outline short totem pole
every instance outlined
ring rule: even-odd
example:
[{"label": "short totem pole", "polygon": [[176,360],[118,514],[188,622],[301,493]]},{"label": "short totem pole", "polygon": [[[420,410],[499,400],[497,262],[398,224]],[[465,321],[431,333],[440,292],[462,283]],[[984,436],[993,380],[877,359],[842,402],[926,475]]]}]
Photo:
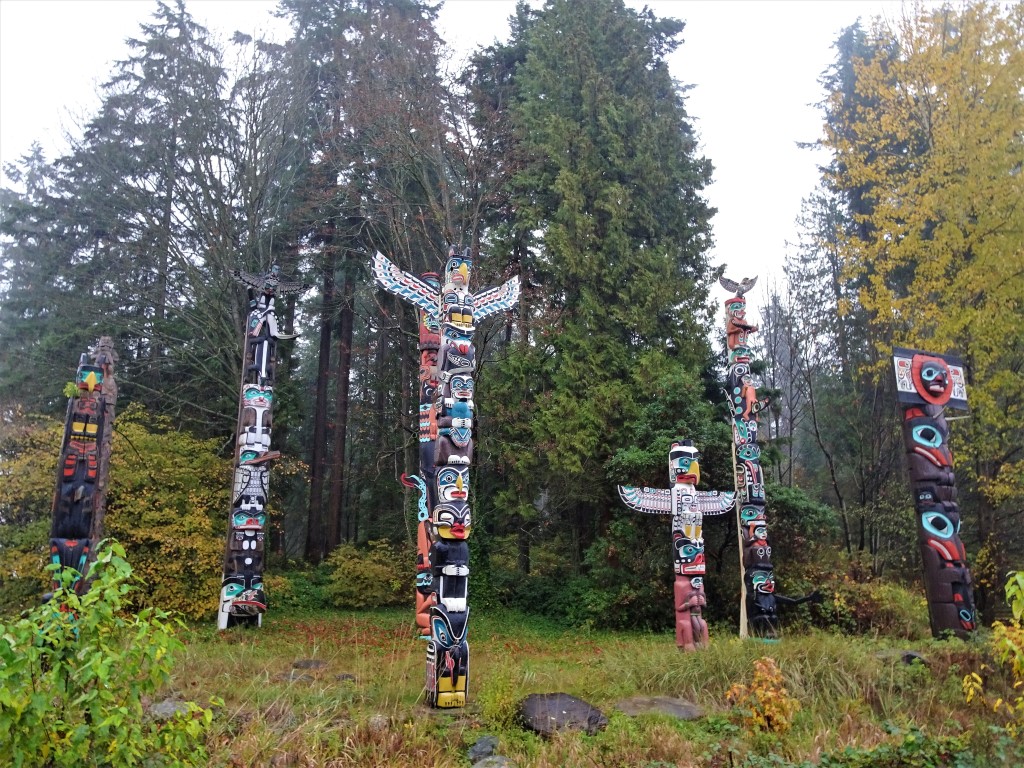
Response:
[{"label": "short totem pole", "polygon": [[750,370],[751,356],[749,336],[759,329],[745,318],[746,301],[743,295],[754,286],[757,277],[745,279],[738,283],[722,276],[720,284],[737,295],[725,300],[728,359],[727,393],[734,448],[733,460],[736,488],[736,503],[741,570],[743,574],[740,613],[740,637],[747,637],[748,630],[761,637],[775,637],[778,625],[774,574],[765,513],[766,498],[757,437],[757,413],[767,406],[767,398],[758,399]]},{"label": "short totem pole", "polygon": [[261,626],[267,603],[262,580],[269,483],[269,461],[281,457],[279,452],[270,450],[277,341],[297,336],[280,332],[275,311],[275,296],[303,291],[309,286],[283,279],[278,266],[274,265],[269,272],[261,276],[235,269],[233,277],[248,288],[250,310],[245,331],[231,509],[217,626],[222,630],[238,624]]},{"label": "short totem pole", "polygon": [[[473,343],[474,323],[498,312],[513,308],[519,293],[518,277],[475,295],[468,290],[472,264],[468,248],[460,257],[453,246],[449,251],[441,286],[428,274],[421,279],[403,271],[378,252],[373,258],[372,267],[375,281],[386,290],[420,309],[420,449],[421,475],[403,478],[404,484],[420,488],[420,550],[417,557],[417,624],[423,629],[423,607],[427,609],[428,640],[425,690],[428,704],[440,708],[465,707],[468,693],[469,652],[468,645],[468,538],[471,526],[469,499],[469,468],[473,452],[473,438],[475,349]],[[436,372],[431,371],[433,336],[435,324],[437,329]],[[423,525],[429,513],[429,527]]]},{"label": "short totem pole", "polygon": [[695,487],[700,478],[700,454],[690,440],[672,443],[669,452],[670,489],[659,489],[618,486],[620,496],[627,506],[639,512],[672,516],[672,539],[675,579],[674,588],[674,603],[676,615],[676,643],[681,650],[691,651],[704,647],[708,644],[708,627],[701,613],[706,601],[703,584],[705,572],[704,540],[702,534],[703,514],[716,515],[724,513],[734,504],[734,492],[697,491]]},{"label": "short totem pole", "polygon": [[932,634],[937,638],[948,632],[965,638],[975,629],[976,619],[971,576],[966,561],[965,549],[959,535],[961,524],[951,452],[948,444],[949,430],[944,413],[945,408],[967,409],[967,397],[962,360],[955,357],[896,347],[893,352],[897,396],[902,412],[902,430],[917,515],[919,544],[924,566],[924,577]]},{"label": "short totem pole", "polygon": [[[117,392],[113,366],[117,359],[110,337],[101,337],[90,355],[82,354],[76,375],[74,395],[69,399],[52,509],[52,521],[50,535],[50,557],[52,563],[78,571],[72,586],[81,595],[88,588],[85,576],[93,545],[102,538],[103,522]],[[60,575],[57,571],[52,584],[55,590],[60,584]]]}]

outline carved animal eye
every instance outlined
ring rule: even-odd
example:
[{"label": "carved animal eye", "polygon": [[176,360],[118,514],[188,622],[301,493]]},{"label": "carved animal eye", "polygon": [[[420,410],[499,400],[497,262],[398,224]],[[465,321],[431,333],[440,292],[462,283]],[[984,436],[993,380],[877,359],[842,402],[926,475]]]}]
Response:
[{"label": "carved animal eye", "polygon": [[915,426],[912,431],[913,439],[918,443],[929,447],[936,448],[942,444],[942,436],[935,427],[928,425]]},{"label": "carved animal eye", "polygon": [[951,538],[955,531],[951,520],[944,514],[940,512],[928,511],[921,514],[921,522],[926,531],[939,538],[943,539],[947,539]]}]

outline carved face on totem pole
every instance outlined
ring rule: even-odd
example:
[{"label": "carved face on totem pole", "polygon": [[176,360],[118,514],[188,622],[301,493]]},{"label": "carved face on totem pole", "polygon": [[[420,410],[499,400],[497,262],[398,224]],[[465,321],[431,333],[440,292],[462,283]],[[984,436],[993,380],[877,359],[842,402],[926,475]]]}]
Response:
[{"label": "carved face on totem pole", "polygon": [[440,502],[468,502],[469,490],[469,467],[447,465],[438,469],[436,475],[437,497]]},{"label": "carved face on totem pole", "polygon": [[102,391],[102,387],[104,372],[102,367],[83,363],[79,365],[76,376],[76,384],[79,390],[85,392]]},{"label": "carved face on totem pole", "polygon": [[465,705],[468,670],[468,647],[466,641],[466,634],[468,613],[452,616],[440,606],[434,606],[431,611],[430,621],[431,627],[431,640],[428,646],[428,665],[432,667],[428,672],[428,688],[435,699],[434,704],[441,708],[460,707]]},{"label": "carved face on totem pole", "polygon": [[698,574],[702,576],[705,572],[705,552],[700,513],[690,513],[690,521],[674,521],[672,536],[673,544],[674,573],[684,575]]},{"label": "carved face on totem pole", "polygon": [[444,270],[444,287],[452,286],[463,291],[468,290],[472,261],[469,249],[465,249],[460,256],[454,246],[451,246]]},{"label": "carved face on totem pole", "polygon": [[260,573],[239,573],[226,577],[223,582],[221,599],[226,611],[250,612],[254,614],[265,612],[267,607],[265,594],[263,590],[262,577]]},{"label": "carved face on totem pole", "polygon": [[911,455],[922,456],[937,467],[952,467],[952,458],[947,441],[947,432],[944,418],[927,415],[921,408],[907,408],[904,417],[904,441],[906,449]]},{"label": "carved face on totem pole", "polygon": [[725,306],[727,318],[727,323],[734,324],[739,327],[746,325],[745,314],[745,298],[741,297],[731,297],[725,301]]},{"label": "carved face on totem pole", "polygon": [[763,595],[770,595],[774,593],[775,585],[773,573],[771,570],[756,570],[751,575],[751,586],[756,593]]},{"label": "carved face on totem pole", "polygon": [[[475,383],[470,373],[456,373],[445,377],[444,392],[445,415],[455,419],[472,419],[472,414]],[[471,426],[468,424],[454,424],[458,426]]]},{"label": "carved face on totem pole", "polygon": [[896,347],[893,351],[893,361],[896,375],[897,397],[901,403],[941,406],[963,409],[967,408],[965,375],[963,362],[955,356],[934,354]]},{"label": "carved face on totem pole", "polygon": [[763,524],[746,526],[744,537],[744,565],[748,568],[755,567],[770,568],[772,550],[767,539],[767,527]]},{"label": "carved face on totem pole", "polygon": [[699,452],[690,440],[686,440],[679,442],[675,442],[671,445],[669,453],[669,474],[670,484],[686,484],[696,486],[700,480],[700,471],[699,462],[701,457]]},{"label": "carved face on totem pole", "polygon": [[432,522],[435,536],[442,539],[461,540],[468,538],[471,526],[471,512],[469,506],[463,501],[451,501],[449,502],[441,502],[433,509]]},{"label": "carved face on totem pole", "polygon": [[441,345],[443,352],[443,366],[445,371],[449,371],[461,369],[472,370],[475,364],[475,349],[470,335],[464,330],[446,322],[442,325],[441,338]]}]

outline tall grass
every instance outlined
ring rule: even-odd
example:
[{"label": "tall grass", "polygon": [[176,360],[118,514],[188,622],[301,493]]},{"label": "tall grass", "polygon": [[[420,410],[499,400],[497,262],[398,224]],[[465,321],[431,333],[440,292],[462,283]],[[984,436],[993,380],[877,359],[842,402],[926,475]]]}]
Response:
[{"label": "tall grass", "polygon": [[[412,610],[302,613],[274,612],[261,630],[218,633],[206,625],[191,630],[174,679],[175,692],[196,701],[219,695],[225,702],[210,740],[211,766],[467,766],[466,749],[485,733],[499,736],[499,750],[522,768],[552,766],[727,766],[768,754],[781,761],[815,760],[848,747],[863,748],[894,740],[893,729],[919,728],[936,737],[983,731],[995,722],[986,710],[968,710],[959,691],[964,672],[982,668],[980,648],[958,641],[938,642],[849,637],[818,632],[788,636],[778,644],[736,639],[720,629],[707,650],[688,654],[677,651],[671,633],[616,633],[568,629],[550,622],[503,611],[475,613],[471,627],[470,705],[463,711],[432,711],[421,703],[426,645],[413,637]],[[783,674],[785,688],[801,704],[791,730],[784,734],[753,733],[725,698],[733,683],[750,683],[756,659],[772,656]],[[611,720],[608,729],[592,737],[570,732],[546,741],[523,730],[516,721],[517,704],[526,694],[568,692],[602,709]],[[618,700],[635,695],[682,696],[704,708],[705,718],[686,723],[664,716],[626,717],[613,708]],[[901,649],[913,649],[928,658],[928,665],[902,663]],[[303,658],[324,662],[320,668],[294,669],[293,663]]]}]

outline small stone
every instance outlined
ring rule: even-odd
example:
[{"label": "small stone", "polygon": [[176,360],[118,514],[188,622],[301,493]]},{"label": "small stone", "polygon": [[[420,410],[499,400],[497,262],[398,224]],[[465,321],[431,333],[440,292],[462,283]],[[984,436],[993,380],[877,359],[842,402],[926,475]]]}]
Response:
[{"label": "small stone", "polygon": [[485,757],[477,762],[472,764],[471,768],[517,768],[516,764],[512,761],[504,756],[493,755]]},{"label": "small stone", "polygon": [[637,696],[617,702],[615,708],[627,715],[633,717],[646,714],[661,714],[671,716],[683,720],[694,720],[703,717],[704,713],[702,708],[684,699],[664,696]]},{"label": "small stone", "polygon": [[322,660],[314,659],[302,659],[294,662],[292,666],[296,669],[316,670],[321,669],[327,666],[327,662]]},{"label": "small stone", "polygon": [[338,682],[349,682],[356,683],[356,676],[350,673],[341,673],[335,676],[335,678]]},{"label": "small stone", "polygon": [[186,703],[180,700],[174,699],[166,699],[151,706],[149,711],[151,715],[155,720],[162,721],[167,721],[172,719],[179,713],[183,714],[188,712],[188,707]]},{"label": "small stone", "polygon": [[381,714],[373,714],[367,721],[367,727],[372,734],[377,735],[382,733],[388,730],[390,722],[388,716]]},{"label": "small stone", "polygon": [[471,763],[493,755],[497,749],[498,745],[498,740],[496,737],[487,735],[480,738],[470,748],[468,752],[468,758]]},{"label": "small stone", "polygon": [[275,682],[288,682],[292,683],[299,682],[314,682],[314,677],[307,674],[300,673],[294,670],[289,670],[288,672],[280,673],[272,677],[271,680]]}]

